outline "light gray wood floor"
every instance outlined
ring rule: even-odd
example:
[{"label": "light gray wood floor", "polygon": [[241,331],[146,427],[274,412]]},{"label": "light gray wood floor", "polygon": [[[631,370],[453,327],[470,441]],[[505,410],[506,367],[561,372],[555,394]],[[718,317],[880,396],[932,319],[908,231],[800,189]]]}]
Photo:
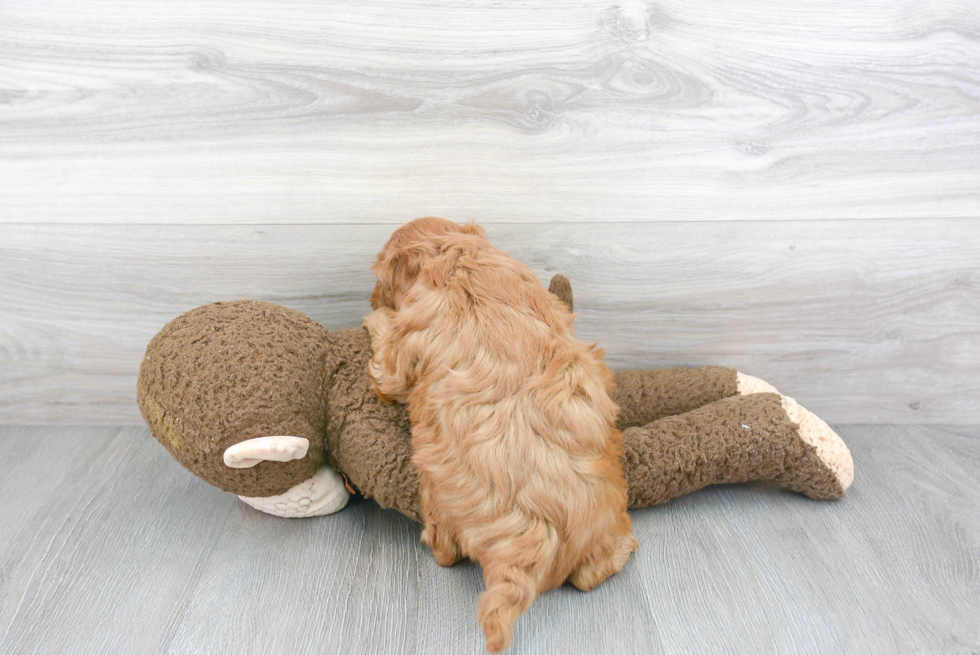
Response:
[{"label": "light gray wood floor", "polygon": [[[0,427],[0,653],[480,653],[483,645],[474,614],[482,583],[478,567],[468,563],[442,570],[418,541],[420,526],[364,500],[331,517],[289,521],[261,514],[188,474],[141,428]],[[866,426],[840,428],[854,455],[858,478],[845,500],[822,503],[769,487],[753,485],[717,487],[633,515],[641,548],[622,573],[587,595],[566,587],[543,595],[519,622],[512,653],[842,653],[976,653],[980,647],[980,428]]]}]

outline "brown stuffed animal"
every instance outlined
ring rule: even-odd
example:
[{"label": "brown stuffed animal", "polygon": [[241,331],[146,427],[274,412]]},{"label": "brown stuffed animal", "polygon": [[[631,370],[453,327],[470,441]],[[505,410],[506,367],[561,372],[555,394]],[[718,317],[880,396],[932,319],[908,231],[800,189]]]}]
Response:
[{"label": "brown stuffed animal", "polygon": [[[187,312],[167,324],[149,344],[138,378],[138,403],[154,436],[192,473],[263,511],[285,517],[323,515],[343,508],[348,501],[347,479],[364,495],[419,522],[418,475],[411,461],[411,426],[405,406],[380,401],[365,368],[371,356],[370,339],[364,328],[328,331],[304,314],[265,301],[216,302]],[[624,462],[632,509],[654,505],[712,484],[766,480],[818,500],[842,497],[854,477],[849,449],[826,423],[762,381],[721,366],[695,368],[617,372],[613,398],[621,407],[619,426],[624,435]],[[572,306],[570,285],[565,277],[557,275],[550,289]]]}]

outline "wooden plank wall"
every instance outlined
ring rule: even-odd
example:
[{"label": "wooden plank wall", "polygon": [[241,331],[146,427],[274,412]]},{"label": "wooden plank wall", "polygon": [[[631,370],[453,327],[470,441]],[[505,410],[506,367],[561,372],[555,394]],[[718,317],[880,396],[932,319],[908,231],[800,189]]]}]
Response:
[{"label": "wooden plank wall", "polygon": [[139,423],[134,400],[135,375],[146,343],[169,318],[206,301],[247,297],[276,301],[307,312],[330,328],[358,325],[372,281],[369,261],[396,224],[427,213],[484,223],[493,241],[530,265],[543,279],[560,270],[572,278],[580,311],[579,334],[603,343],[615,368],[725,363],[766,378],[832,422],[980,423],[980,7],[975,0],[692,2],[513,2],[476,4],[462,0],[310,2],[5,0],[0,6],[0,423]]}]

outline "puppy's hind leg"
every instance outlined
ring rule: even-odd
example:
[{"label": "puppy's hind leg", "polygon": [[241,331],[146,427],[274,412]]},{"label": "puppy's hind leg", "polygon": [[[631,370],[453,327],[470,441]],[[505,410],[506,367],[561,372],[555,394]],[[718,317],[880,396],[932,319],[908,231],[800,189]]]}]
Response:
[{"label": "puppy's hind leg", "polygon": [[463,557],[460,549],[452,535],[446,530],[431,522],[427,522],[421,537],[422,542],[430,546],[436,561],[440,566],[449,567],[459,562]]},{"label": "puppy's hind leg", "polygon": [[574,586],[583,591],[588,591],[596,587],[612,575],[620,572],[633,552],[638,549],[638,543],[633,534],[629,532],[625,534],[610,535],[604,547],[594,550],[590,556],[572,572],[568,579]]}]

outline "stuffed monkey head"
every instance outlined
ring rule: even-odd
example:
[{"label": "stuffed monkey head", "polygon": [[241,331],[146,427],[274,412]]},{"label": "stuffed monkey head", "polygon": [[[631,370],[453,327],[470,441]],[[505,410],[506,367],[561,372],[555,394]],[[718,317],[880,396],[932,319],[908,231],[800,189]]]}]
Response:
[{"label": "stuffed monkey head", "polygon": [[327,331],[306,315],[265,301],[217,302],[191,310],[168,323],[150,342],[140,369],[137,393],[140,409],[153,434],[180,463],[202,479],[226,491],[249,497],[276,496],[314,475],[326,462],[324,439],[327,417]]}]

